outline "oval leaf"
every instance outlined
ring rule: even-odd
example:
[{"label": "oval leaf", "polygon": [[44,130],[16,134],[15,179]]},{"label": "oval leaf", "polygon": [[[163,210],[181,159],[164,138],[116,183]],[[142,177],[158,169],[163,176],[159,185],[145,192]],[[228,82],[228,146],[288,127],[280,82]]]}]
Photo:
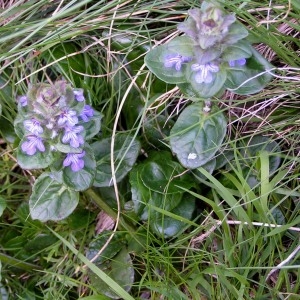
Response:
[{"label": "oval leaf", "polygon": [[24,137],[21,141],[17,150],[17,159],[18,163],[22,169],[40,169],[48,167],[53,161],[54,157],[51,150],[50,151],[50,146],[46,143],[44,143],[45,149],[44,153],[37,150],[35,154],[33,155],[28,155],[22,151],[21,147],[22,143],[26,141],[26,137]]},{"label": "oval leaf", "polygon": [[95,110],[94,111],[94,115],[87,121],[89,122],[80,122],[79,125],[81,125],[84,127],[85,131],[85,140],[89,140],[93,137],[100,131],[101,125],[101,120],[103,116],[102,114]]},{"label": "oval leaf", "polygon": [[193,41],[187,36],[181,36],[175,38],[167,44],[159,46],[151,50],[145,57],[145,62],[150,71],[154,73],[158,78],[168,83],[176,84],[179,83],[186,83],[186,65],[184,62],[178,70],[176,70],[175,66],[170,67],[166,67],[165,64],[166,57],[170,55],[180,55],[187,58],[189,57],[192,58],[193,54]]},{"label": "oval leaf", "polygon": [[[138,156],[140,149],[140,145],[139,141],[135,140],[130,135],[118,134],[115,138],[114,149],[114,153],[116,177],[117,182],[121,181],[127,174],[132,168]],[[99,187],[107,187],[112,185],[111,157],[111,138],[108,138],[101,141],[96,142],[91,145],[95,155],[97,165],[96,170],[96,175],[94,183],[94,186]]]},{"label": "oval leaf", "polygon": [[[196,75],[197,73],[190,70],[189,71],[187,75],[188,80],[189,84],[178,85],[180,89],[184,92],[189,89],[193,90],[198,97],[207,99],[217,95],[223,88],[224,84],[226,80],[226,71],[221,69],[220,71],[216,73],[215,77],[212,81],[211,83],[200,83],[196,81]],[[187,87],[190,85],[192,87]]]},{"label": "oval leaf", "polygon": [[57,240],[57,238],[51,234],[39,234],[31,240],[25,245],[24,244],[24,249],[28,252],[34,254],[54,244]]},{"label": "oval leaf", "polygon": [[[214,158],[212,159],[203,165],[202,164],[202,168],[206,170],[209,174],[212,174],[216,167],[216,158]],[[206,179],[206,178],[198,169],[194,169],[196,170],[193,170],[193,173],[196,177],[196,179]]]},{"label": "oval leaf", "polygon": [[171,131],[170,143],[172,150],[177,156],[178,159],[183,166],[187,168],[194,169],[206,164],[209,160],[213,158],[215,154],[220,147],[225,136],[227,124],[224,115],[216,108],[211,109],[210,113],[203,112],[203,103],[197,103],[187,107],[181,114],[175,124]]},{"label": "oval leaf", "polygon": [[[127,250],[124,247],[112,260],[108,260],[103,264],[95,264],[112,279],[121,286],[124,290],[128,292],[131,288],[134,281],[134,270],[131,258]],[[89,276],[92,284],[95,289],[99,292],[113,299],[120,299],[120,297],[112,291],[112,289],[105,283],[95,274],[89,271]]]},{"label": "oval leaf", "polygon": [[174,125],[174,121],[169,119],[165,116],[161,115],[156,115],[158,116],[151,116],[151,118],[147,117],[145,117],[144,122],[143,132],[147,142],[153,146],[157,147],[158,148],[164,148],[168,147],[165,144],[164,140],[168,135],[169,137],[171,127]]},{"label": "oval leaf", "polygon": [[36,180],[33,189],[32,194],[29,201],[30,212],[32,219],[37,219],[44,222],[51,220],[56,221],[61,220],[65,218],[71,214],[76,207],[79,201],[79,197],[78,193],[62,184],[58,182],[50,176],[50,173],[45,172]]},{"label": "oval leaf", "polygon": [[149,201],[150,197],[150,193],[149,189],[145,187],[140,177],[141,167],[142,169],[143,165],[138,165],[134,167],[130,173],[129,179],[131,186],[131,191],[134,210],[137,215],[142,219],[140,220],[147,220],[147,212],[146,203]]},{"label": "oval leaf", "polygon": [[223,52],[222,56],[222,60],[227,62],[244,58],[248,58],[252,56],[252,46],[248,43],[245,41],[241,40],[236,44],[230,46]]},{"label": "oval leaf", "polygon": [[63,171],[63,181],[65,185],[76,191],[83,191],[87,189],[92,186],[95,177],[96,171],[96,163],[93,152],[91,148],[91,147],[86,144],[83,150],[85,151],[85,156],[82,158],[84,162],[84,167],[80,170],[75,172],[73,171],[72,170],[70,166],[64,168]]},{"label": "oval leaf", "polygon": [[195,209],[195,199],[191,196],[185,194],[179,205],[174,208],[171,212],[175,217],[168,216],[160,212],[156,211],[151,213],[150,225],[153,231],[157,234],[164,237],[173,237],[177,235],[180,231],[187,227],[187,223],[183,219],[191,220],[193,213]]},{"label": "oval leaf", "polygon": [[[86,255],[89,260],[91,260],[98,265],[102,264],[109,259],[113,258],[124,246],[125,244],[124,234],[121,232],[116,232],[113,237],[112,239],[98,257],[97,256],[98,253],[106,243],[112,232],[110,231],[105,231],[98,235],[97,238],[90,243],[88,248],[86,252]],[[93,259],[97,257],[95,260]]]},{"label": "oval leaf", "polygon": [[279,146],[276,142],[265,136],[257,135],[245,140],[241,142],[239,146],[242,149],[241,154],[242,152],[243,162],[244,162],[251,167],[253,163],[258,159],[258,155],[260,151],[267,151],[269,154],[269,173],[272,174],[277,170],[280,164],[281,160],[279,155],[281,151]]},{"label": "oval leaf", "polygon": [[225,83],[225,87],[234,93],[242,95],[247,95],[259,92],[271,81],[272,75],[265,71],[272,69],[273,66],[263,57],[255,50],[251,47],[252,52],[252,56],[247,59],[246,65],[230,69],[227,74],[227,79]]},{"label": "oval leaf", "polygon": [[170,153],[164,151],[153,154],[150,153],[148,160],[136,166],[130,173],[130,180],[132,196],[132,200],[136,214],[143,220],[146,221],[148,217],[157,214],[157,209],[170,212],[178,206],[181,202],[184,192],[182,188],[189,189],[195,184],[193,179],[187,174],[183,174],[184,170],[181,165],[173,161]]},{"label": "oval leaf", "polygon": [[159,152],[150,157],[147,161],[143,163],[143,167],[140,173],[140,177],[144,185],[152,191],[165,194],[168,193],[181,193],[184,191],[179,187],[183,187],[187,189],[191,188],[194,184],[194,182],[191,178],[190,175],[184,172],[185,171],[179,163],[173,161],[170,153],[166,152]]},{"label": "oval leaf", "polygon": [[271,204],[270,207],[270,211],[272,216],[269,216],[270,221],[273,222],[275,221],[275,223],[281,225],[285,225],[286,223],[285,217],[282,211],[279,207],[275,207],[275,206]]}]

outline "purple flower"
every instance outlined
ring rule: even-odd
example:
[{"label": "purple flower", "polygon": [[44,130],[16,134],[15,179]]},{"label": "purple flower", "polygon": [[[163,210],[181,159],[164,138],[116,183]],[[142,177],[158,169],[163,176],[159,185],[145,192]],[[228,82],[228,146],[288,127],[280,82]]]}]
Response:
[{"label": "purple flower", "polygon": [[208,63],[204,65],[197,64],[193,64],[191,67],[192,71],[196,71],[195,80],[198,83],[211,83],[213,79],[213,77],[212,73],[215,73],[219,71],[219,66],[213,63]]},{"label": "purple flower", "polygon": [[78,123],[78,119],[76,115],[76,111],[70,110],[64,110],[60,115],[57,122],[59,126],[66,125],[71,127]]},{"label": "purple flower", "polygon": [[179,54],[168,54],[164,59],[164,66],[167,68],[171,68],[175,67],[176,71],[180,71],[181,68],[183,63],[185,63],[191,61],[192,58],[190,57],[183,56]]},{"label": "purple flower", "polygon": [[93,117],[94,113],[94,112],[93,108],[89,105],[85,105],[82,111],[79,116],[81,117],[81,118],[84,122],[88,122],[91,117]]},{"label": "purple flower", "polygon": [[78,90],[73,90],[75,98],[78,102],[81,102],[85,100],[85,98],[83,94],[83,89],[76,89]]},{"label": "purple flower", "polygon": [[246,59],[244,58],[243,58],[236,60],[232,60],[228,62],[229,66],[231,67],[242,66],[246,64]]},{"label": "purple flower", "polygon": [[72,127],[66,127],[65,129],[65,133],[62,138],[62,142],[65,143],[69,143],[71,147],[76,148],[80,147],[80,145],[84,144],[84,140],[82,136],[79,133],[84,130],[83,126],[76,126]]},{"label": "purple flower", "polygon": [[19,103],[20,103],[22,107],[27,106],[28,100],[27,96],[23,95],[24,96],[19,97]]},{"label": "purple flower", "polygon": [[34,155],[36,152],[38,150],[42,152],[46,151],[45,150],[45,147],[43,143],[41,138],[37,136],[31,135],[32,136],[27,136],[27,141],[23,142],[21,146],[21,149],[28,155]]},{"label": "purple flower", "polygon": [[23,123],[26,130],[27,128],[27,130],[35,135],[38,135],[43,133],[43,128],[41,126],[39,121],[33,118],[30,120],[25,120]]},{"label": "purple flower", "polygon": [[63,162],[63,166],[66,167],[71,165],[71,168],[73,172],[76,172],[80,170],[84,167],[84,160],[82,159],[85,155],[85,151],[80,152],[82,153],[71,153],[67,154],[67,155]]}]

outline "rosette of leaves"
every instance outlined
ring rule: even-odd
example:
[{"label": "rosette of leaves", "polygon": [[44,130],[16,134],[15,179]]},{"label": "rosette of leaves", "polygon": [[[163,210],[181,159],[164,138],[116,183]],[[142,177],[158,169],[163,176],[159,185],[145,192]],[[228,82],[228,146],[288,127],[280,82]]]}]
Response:
[{"label": "rosette of leaves", "polygon": [[159,78],[165,82],[178,85],[182,92],[190,96],[204,98],[210,98],[219,94],[227,88],[238,94],[250,94],[258,92],[271,80],[272,76],[267,71],[273,67],[251,46],[247,39],[248,32],[244,26],[237,22],[234,14],[227,14],[219,7],[214,4],[203,2],[201,8],[195,8],[188,11],[189,16],[186,21],[178,25],[178,29],[186,35],[176,37],[168,43],[157,47],[151,50],[145,57],[145,62],[149,69]]},{"label": "rosette of leaves", "polygon": [[138,217],[143,221],[148,221],[152,231],[159,236],[164,237],[174,237],[189,226],[189,220],[192,219],[195,208],[195,198],[185,191],[195,186],[195,182],[190,174],[183,172],[186,170],[178,163],[172,160],[172,156],[169,152],[161,151],[154,153],[150,153],[148,159],[134,167],[129,174],[131,187],[132,198],[134,210]]},{"label": "rosette of leaves", "polygon": [[66,81],[57,81],[53,84],[39,83],[31,86],[26,95],[19,97],[18,102],[18,113],[14,123],[15,131],[21,141],[17,150],[17,159],[20,166],[25,169],[47,169],[35,182],[29,204],[32,218],[44,221],[62,219],[69,215],[75,208],[78,202],[78,191],[82,191],[92,186],[96,173],[96,161],[92,149],[87,142],[99,132],[101,123],[101,114],[87,104],[82,89],[74,89]]}]

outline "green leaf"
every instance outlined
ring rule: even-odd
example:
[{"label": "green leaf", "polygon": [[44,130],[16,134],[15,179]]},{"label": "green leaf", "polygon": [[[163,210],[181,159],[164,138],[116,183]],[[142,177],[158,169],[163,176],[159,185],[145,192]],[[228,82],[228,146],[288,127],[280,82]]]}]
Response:
[{"label": "green leaf", "polygon": [[236,22],[231,25],[228,33],[226,36],[226,43],[230,45],[234,44],[238,44],[242,42],[244,42],[240,40],[248,36],[248,30],[241,24],[237,22]]},{"label": "green leaf", "polygon": [[150,196],[147,203],[147,210],[143,213],[147,213],[146,214],[148,219],[151,214],[156,211],[157,208],[164,211],[170,212],[178,206],[181,202],[183,196],[183,192],[179,193],[174,193],[169,195],[165,195],[160,193],[150,191]]},{"label": "green leaf", "polygon": [[125,300],[134,300],[134,298],[129,295],[122,287],[109,276],[108,276],[99,268],[94,264],[92,263],[82,254],[69,242],[60,235],[54,231],[49,227],[48,228],[55,236],[59,238],[68,249],[82,262],[95,274],[110,286],[110,289],[116,292],[120,297],[121,298]]},{"label": "green leaf", "polygon": [[97,212],[91,212],[88,207],[87,209],[84,208],[80,208],[76,207],[78,208],[67,218],[68,227],[72,230],[83,230],[89,226],[90,222],[96,218],[97,216]]},{"label": "green leaf", "polygon": [[9,122],[8,121],[4,116],[1,116],[0,119],[0,134],[4,139],[10,143],[14,143],[17,137],[16,133],[15,132],[13,124]]},{"label": "green leaf", "polygon": [[164,237],[174,237],[187,226],[185,220],[191,220],[193,213],[195,209],[195,199],[191,195],[185,194],[181,201],[174,209],[170,211],[168,215],[166,210],[165,212],[153,210],[150,215],[149,219],[150,225],[154,233]]},{"label": "green leaf", "polygon": [[34,254],[54,244],[57,240],[57,238],[52,235],[48,234],[38,234],[34,239],[30,240],[24,247],[25,250]]},{"label": "green leaf", "polygon": [[16,215],[18,219],[22,224],[22,225],[30,227],[34,227],[36,230],[43,227],[43,225],[40,221],[36,220],[32,220],[31,216],[30,215],[29,203],[28,202],[24,202],[20,204],[16,212]]},{"label": "green leaf", "polygon": [[35,182],[33,188],[32,194],[29,200],[30,213],[32,218],[45,222],[49,220],[58,221],[63,219],[70,215],[76,207],[78,203],[79,199],[78,193],[53,179],[50,173],[44,172]]},{"label": "green leaf", "polygon": [[[286,224],[279,226],[281,227],[276,227],[269,232],[269,233],[264,236],[264,238],[270,237],[276,235],[278,235],[288,230],[292,227],[295,226],[299,228],[300,218],[299,214],[294,220]],[[298,232],[297,234],[297,238],[299,236]]]},{"label": "green leaf", "polygon": [[167,152],[158,152],[149,158],[143,165],[140,172],[140,177],[143,183],[149,190],[160,193],[164,194],[173,193],[182,193],[182,189],[180,189],[180,186],[187,188],[191,188],[194,184],[193,180],[191,179],[190,175],[187,174],[182,166],[176,162],[173,161],[171,155]]},{"label": "green leaf", "polygon": [[[183,168],[177,163],[173,161],[170,153],[162,151],[153,155],[150,153],[149,157],[145,162],[138,165],[130,172],[130,182],[131,186],[132,200],[136,214],[144,221],[149,221],[152,230],[161,236],[171,236],[178,233],[186,224],[182,219],[190,219],[194,210],[195,206],[194,200],[189,197],[184,197],[184,192],[182,188],[191,188],[194,184],[194,180],[187,174],[183,174]],[[185,201],[190,202],[185,204]]]},{"label": "green leaf", "polygon": [[[108,260],[103,264],[95,264],[113,280],[117,283],[127,292],[131,290],[132,285],[134,281],[134,270],[131,258],[127,250],[124,247],[112,260]],[[94,288],[99,292],[113,299],[120,299],[119,295],[113,292],[111,288],[94,273],[89,272],[89,277]]]},{"label": "green leaf", "polygon": [[158,148],[166,148],[166,146],[164,140],[170,134],[170,130],[174,124],[174,121],[169,119],[165,116],[161,115],[156,115],[158,116],[152,116],[152,118],[146,117],[145,117],[143,125],[143,132],[147,142],[154,146]]},{"label": "green leaf", "polygon": [[243,177],[246,179],[247,183],[251,189],[253,189],[259,185],[259,179],[257,175],[254,171],[253,173],[253,169],[250,169],[246,167],[242,169]]},{"label": "green leaf", "polygon": [[248,58],[252,56],[252,47],[250,44],[245,41],[241,40],[236,44],[230,46],[226,48],[222,55],[222,60],[228,62],[232,60],[236,60],[244,58]]},{"label": "green leaf", "polygon": [[86,143],[83,149],[85,152],[85,156],[82,158],[84,162],[84,168],[76,172],[72,171],[71,166],[65,167],[63,170],[63,174],[62,178],[65,185],[76,191],[83,191],[87,189],[92,186],[96,173],[96,163],[93,151],[91,147],[87,144]]},{"label": "green leaf", "polygon": [[15,236],[9,239],[3,246],[7,248],[11,248],[12,249],[21,248],[25,245],[28,240],[28,238],[27,237],[23,235],[18,235],[20,236]]},{"label": "green leaf", "polygon": [[181,36],[175,38],[167,44],[159,46],[151,50],[145,57],[145,62],[150,71],[154,73],[158,78],[168,83],[177,84],[186,82],[186,72],[187,64],[182,64],[181,70],[177,70],[173,67],[168,68],[164,66],[164,61],[166,56],[172,54],[179,54],[185,57],[193,57],[193,43],[192,39],[187,36]]},{"label": "green leaf", "polygon": [[93,260],[95,264],[100,265],[102,264],[109,259],[113,258],[125,245],[124,233],[120,232],[116,232],[113,237],[111,241],[109,243],[101,253],[94,261],[93,259],[95,258],[100,250],[105,244],[110,236],[112,232],[110,231],[105,231],[98,235],[97,238],[90,243],[88,248],[86,252],[86,255],[89,260]]},{"label": "green leaf", "polygon": [[[236,218],[240,220],[251,223],[251,221],[247,213],[244,208],[239,203],[228,188],[224,186],[223,182],[220,181],[210,174],[205,170],[202,168],[200,168],[201,173],[209,180],[212,184],[213,189],[221,196],[223,200],[229,204],[230,210],[234,213]],[[212,204],[208,203],[210,204],[208,205],[214,205],[214,201]],[[201,197],[202,200],[206,197]],[[232,185],[232,182],[229,183]]]},{"label": "green leaf", "polygon": [[38,149],[34,155],[28,155],[22,151],[21,147],[22,143],[26,141],[26,137],[24,137],[21,141],[17,150],[17,161],[21,168],[26,169],[40,169],[48,167],[54,160],[54,157],[49,145],[46,143],[44,143],[45,148],[45,152],[40,152]]},{"label": "green leaf", "polygon": [[193,72],[192,70],[188,70],[187,75],[187,84],[179,84],[178,86],[182,91],[184,94],[186,90],[191,90],[195,92],[196,96],[207,99],[217,95],[223,88],[224,84],[226,80],[226,76],[227,72],[225,70],[221,69],[220,70],[220,71],[216,73],[215,77],[212,81],[211,83],[199,83],[195,80],[197,72]]},{"label": "green leaf", "polygon": [[147,246],[147,242],[148,238],[147,233],[148,229],[144,228],[146,227],[140,226],[136,231],[131,233],[131,234],[128,238],[128,244],[127,248],[130,254],[131,253],[141,255],[146,252]]},{"label": "green leaf", "polygon": [[85,140],[89,140],[97,134],[99,133],[101,126],[101,120],[103,116],[102,114],[97,111],[94,110],[94,114],[93,117],[90,118],[88,122],[79,122],[79,125],[81,125],[84,127],[85,131]]},{"label": "green leaf", "polygon": [[252,47],[251,46],[252,55],[247,61],[246,65],[232,68],[228,71],[227,75],[227,79],[225,83],[225,87],[236,94],[245,95],[256,93],[261,91],[272,79],[272,75],[265,71],[272,69],[273,66]]},{"label": "green leaf", "polygon": [[[23,123],[27,116],[19,113],[16,117],[14,121],[14,128],[15,132],[20,139],[24,137],[25,131]],[[30,119],[30,118],[31,117],[27,118]]]},{"label": "green leaf", "polygon": [[134,209],[136,213],[142,221],[147,221],[149,215],[153,209],[151,209],[151,206],[166,210],[166,211],[170,211],[176,207],[180,202],[182,198],[182,193],[176,193],[168,194],[164,195],[164,194],[152,191],[147,187],[143,183],[140,178],[140,174],[138,170],[133,170],[130,174],[131,191],[132,195],[132,200],[134,205]]},{"label": "green leaf", "polygon": [[158,209],[160,215],[162,210],[167,213],[171,212],[181,203],[184,192],[182,188],[189,189],[195,184],[193,179],[188,174],[184,174],[184,169],[177,163],[172,160],[172,155],[168,152],[163,151],[153,154],[150,153],[149,158],[144,162],[134,167],[130,174],[130,179],[132,198],[135,212],[142,220],[146,221],[149,217],[154,215],[160,218],[157,214]]},{"label": "green leaf", "polygon": [[57,151],[64,153],[80,153],[82,152],[82,148],[74,148],[67,144],[65,144],[61,142],[61,139],[62,133],[57,140],[57,141],[54,146]]},{"label": "green leaf", "polygon": [[[135,89],[131,88],[126,100],[122,109],[123,115],[127,117],[124,120],[127,129],[134,128],[138,123],[140,119],[143,114],[145,103],[141,98],[139,94]],[[124,83],[127,80],[123,80]]]},{"label": "green leaf", "polygon": [[0,215],[1,217],[7,205],[5,198],[4,198],[0,196]]},{"label": "green leaf", "polygon": [[[117,182],[121,181],[127,174],[132,168],[138,156],[141,147],[139,141],[135,140],[132,136],[123,134],[117,134],[115,138],[114,147],[114,162],[116,177]],[[111,156],[111,138],[106,138],[106,139],[93,143],[91,146],[94,151],[97,164],[96,171],[96,178],[95,176],[94,186],[99,187],[106,187],[112,185]]]},{"label": "green leaf", "polygon": [[217,150],[216,157],[216,164],[215,169],[219,169],[223,167],[227,164],[234,159],[234,152],[232,148],[228,147],[227,149],[227,147],[222,149],[222,147],[218,152]]},{"label": "green leaf", "polygon": [[170,142],[171,148],[182,165],[187,168],[194,169],[202,166],[212,159],[217,151],[220,147],[225,136],[227,124],[223,114],[217,107],[213,107],[209,113],[203,112],[203,103],[196,103],[186,107],[179,117],[171,131]]},{"label": "green leaf", "polygon": [[[0,136],[10,143],[14,143],[16,139],[16,135],[14,131],[13,122],[15,118],[16,113],[15,112],[16,106],[15,101],[15,97],[16,89],[11,88],[16,84],[11,79],[11,75],[5,74],[8,69],[6,68],[5,72],[1,72],[0,81],[0,120]],[[7,72],[10,73],[10,71]]]},{"label": "green leaf", "polygon": [[[242,149],[241,152],[243,158],[243,162],[251,167],[253,163],[258,159],[259,152],[263,151],[267,151],[269,155],[269,173],[272,174],[277,170],[280,164],[281,160],[279,155],[281,151],[279,145],[274,141],[270,140],[270,138],[258,135],[250,138],[251,139],[246,139],[240,143],[239,147]],[[261,169],[259,165],[257,169]]]},{"label": "green leaf", "polygon": [[144,186],[144,185],[140,177],[140,173],[143,166],[144,165],[140,164],[138,165],[132,169],[129,175],[129,179],[131,186],[132,202],[133,200],[134,209],[137,215],[143,220],[147,220],[147,216],[146,203],[149,201],[150,197],[150,192],[148,188]]},{"label": "green leaf", "polygon": [[[212,159],[203,165],[202,164],[202,168],[206,170],[209,174],[212,174],[215,169],[216,165],[216,158],[214,158]],[[196,175],[196,178],[206,179],[206,178],[198,169],[194,169],[192,173]]]},{"label": "green leaf", "polygon": [[278,206],[276,208],[272,203],[270,206],[270,211],[272,216],[273,217],[269,216],[270,222],[274,222],[275,220],[275,224],[283,225],[287,224],[286,223],[285,217],[282,211]]}]

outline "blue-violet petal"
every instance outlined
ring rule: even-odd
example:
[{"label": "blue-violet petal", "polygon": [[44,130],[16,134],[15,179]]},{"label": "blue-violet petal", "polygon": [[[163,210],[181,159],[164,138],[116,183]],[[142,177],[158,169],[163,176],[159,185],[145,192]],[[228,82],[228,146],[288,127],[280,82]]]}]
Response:
[{"label": "blue-violet petal", "polygon": [[40,152],[44,152],[45,151],[45,147],[41,138],[37,136],[32,135],[27,137],[27,141],[23,142],[21,146],[22,151],[26,153],[28,155],[34,155],[38,149]]},{"label": "blue-violet petal", "polygon": [[72,171],[75,172],[79,171],[80,170],[84,167],[84,160],[82,159],[85,155],[85,151],[80,152],[82,153],[71,153],[67,154],[66,158],[64,159],[63,164],[64,167],[71,166]]}]

